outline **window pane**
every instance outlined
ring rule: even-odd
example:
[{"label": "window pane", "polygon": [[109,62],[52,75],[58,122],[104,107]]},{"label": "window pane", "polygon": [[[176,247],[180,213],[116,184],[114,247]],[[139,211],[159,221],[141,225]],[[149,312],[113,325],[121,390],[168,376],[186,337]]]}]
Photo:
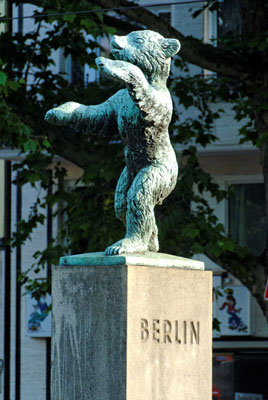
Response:
[{"label": "window pane", "polygon": [[234,193],[229,202],[229,232],[235,241],[240,245],[249,247],[256,256],[261,255],[265,248],[266,233],[267,229],[265,206],[265,197],[264,184],[259,183],[257,184],[239,184],[233,185]]},{"label": "window pane", "polygon": [[213,357],[213,377],[212,400],[228,400],[233,399],[233,382],[234,356],[230,354],[226,354],[215,354]]},{"label": "window pane", "polygon": [[79,86],[83,86],[84,84],[84,69],[80,64],[78,61],[72,61],[72,73],[71,82]]},{"label": "window pane", "polygon": [[169,24],[171,24],[171,12],[159,12],[158,15]]},{"label": "window pane", "polygon": [[225,1],[221,4],[221,8],[218,14],[218,37],[221,41],[229,32],[235,37],[239,37],[241,33],[241,14],[239,2],[238,0],[223,0]]}]

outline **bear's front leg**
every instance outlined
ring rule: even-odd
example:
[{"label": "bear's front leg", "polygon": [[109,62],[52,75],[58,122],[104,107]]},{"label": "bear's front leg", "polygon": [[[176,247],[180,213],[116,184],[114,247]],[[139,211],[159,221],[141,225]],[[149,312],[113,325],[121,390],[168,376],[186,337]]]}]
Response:
[{"label": "bear's front leg", "polygon": [[97,66],[99,70],[107,76],[119,81],[129,84],[141,83],[146,86],[148,86],[148,83],[142,71],[136,66],[128,62],[119,60],[112,60],[102,57],[98,57],[95,61]]},{"label": "bear's front leg", "polygon": [[52,124],[59,125],[64,125],[69,124],[73,116],[73,112],[79,107],[82,106],[78,103],[74,102],[67,102],[62,105],[52,109],[47,112],[44,119],[48,122]]}]

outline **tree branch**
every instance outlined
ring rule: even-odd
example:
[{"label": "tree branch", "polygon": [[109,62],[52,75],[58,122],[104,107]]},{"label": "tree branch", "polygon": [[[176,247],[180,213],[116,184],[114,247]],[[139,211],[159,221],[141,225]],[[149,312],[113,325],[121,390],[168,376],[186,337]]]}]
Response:
[{"label": "tree branch", "polygon": [[126,34],[132,31],[139,29],[143,29],[144,28],[140,25],[141,26],[137,26],[137,24],[134,24],[127,20],[123,20],[109,15],[104,15],[103,21],[105,25],[111,26],[116,28],[118,33],[121,34]]},{"label": "tree branch", "polygon": [[56,154],[65,159],[73,163],[82,169],[86,169],[89,165],[89,156],[90,150],[92,151],[90,144],[87,137],[80,135],[76,133],[70,133],[66,127],[60,131],[52,129],[48,132],[49,139]]},{"label": "tree branch", "polygon": [[248,254],[244,257],[240,257],[236,252],[236,254],[225,252],[220,256],[216,257],[212,254],[205,253],[207,254],[205,255],[218,265],[228,272],[241,281],[242,284],[248,288],[252,295],[256,299],[262,310],[262,311],[268,321],[268,302],[264,300],[264,294],[267,277],[265,267],[258,257],[257,257],[252,254]]},{"label": "tree branch", "polygon": [[[187,37],[171,26],[161,18],[157,16],[145,8],[136,8],[132,9],[124,9],[117,12],[128,17],[133,21],[135,21],[147,27],[148,29],[156,31],[166,37],[178,38],[182,45],[180,56],[190,63],[234,79],[246,80],[250,74],[246,71],[245,60],[237,54],[232,54],[229,50],[227,51],[202,42],[192,37]],[[109,3],[109,7],[113,8],[122,7],[128,7],[137,5],[124,0],[111,0]],[[96,0],[95,2],[102,8],[107,7],[107,2],[104,0]]]}]

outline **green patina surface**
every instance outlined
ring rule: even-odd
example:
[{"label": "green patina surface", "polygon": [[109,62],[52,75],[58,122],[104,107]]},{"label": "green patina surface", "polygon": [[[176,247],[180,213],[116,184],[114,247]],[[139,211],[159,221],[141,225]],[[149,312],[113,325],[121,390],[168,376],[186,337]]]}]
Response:
[{"label": "green patina surface", "polygon": [[204,270],[204,263],[200,261],[174,256],[168,254],[148,252],[141,254],[129,254],[108,256],[103,252],[97,252],[93,253],[89,253],[60,257],[60,266],[97,266],[130,265],[134,265],[160,267],[174,268],[189,269]]},{"label": "green patina surface", "polygon": [[171,59],[180,49],[180,42],[175,39],[167,39],[153,31],[146,30],[133,32],[125,36],[114,36],[111,41],[111,52],[114,60],[102,57],[96,58],[96,63],[100,72],[122,84],[125,88],[119,91],[102,104],[89,106],[71,102],[66,103],[47,112],[45,119],[52,124],[63,125],[71,125],[77,133],[95,134],[108,136],[116,126],[123,145],[126,165],[120,176],[115,192],[115,211],[117,218],[121,220],[126,227],[126,233],[124,238],[107,247],[105,251],[107,256],[125,254],[145,253],[146,251],[157,252],[159,248],[157,227],[154,212],[154,207],[161,204],[172,191],[176,185],[178,173],[178,167],[175,153],[170,141],[168,128],[171,120],[173,107],[171,97],[166,84],[169,75]]}]

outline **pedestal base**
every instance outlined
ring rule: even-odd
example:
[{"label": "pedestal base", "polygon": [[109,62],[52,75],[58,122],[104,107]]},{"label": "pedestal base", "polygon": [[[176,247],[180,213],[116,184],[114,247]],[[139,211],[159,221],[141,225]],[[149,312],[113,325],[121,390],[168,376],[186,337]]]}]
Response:
[{"label": "pedestal base", "polygon": [[[212,383],[211,379],[212,359],[212,274],[203,270],[202,263],[187,259],[189,269],[185,269],[184,264],[164,266],[163,256],[161,266],[128,265],[128,256],[118,265],[98,265],[96,252],[91,255],[65,257],[60,260],[66,266],[53,268],[53,326],[52,353],[52,400],[203,400],[211,398]],[[72,265],[78,262],[91,265]],[[83,257],[87,257],[87,263],[81,261]],[[117,256],[111,257],[114,262]],[[177,261],[186,259],[176,258]]]}]

